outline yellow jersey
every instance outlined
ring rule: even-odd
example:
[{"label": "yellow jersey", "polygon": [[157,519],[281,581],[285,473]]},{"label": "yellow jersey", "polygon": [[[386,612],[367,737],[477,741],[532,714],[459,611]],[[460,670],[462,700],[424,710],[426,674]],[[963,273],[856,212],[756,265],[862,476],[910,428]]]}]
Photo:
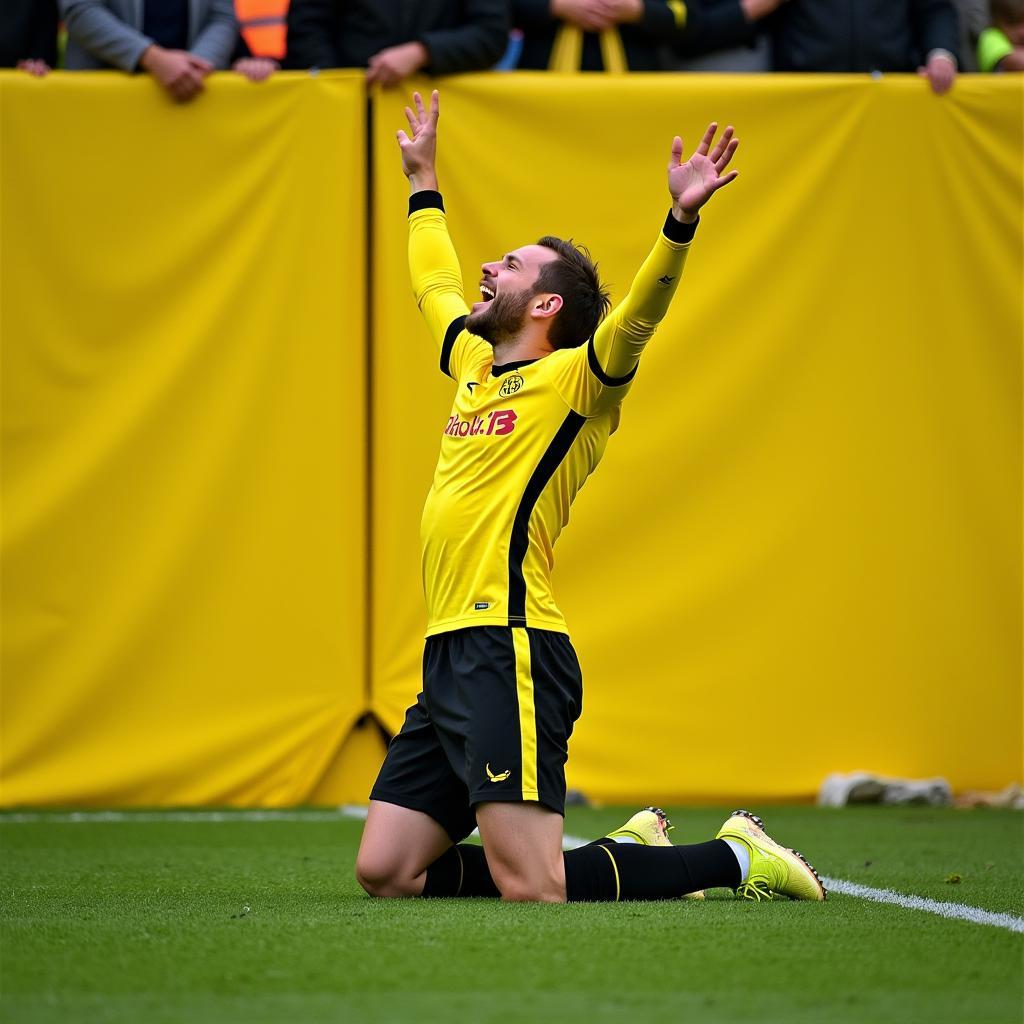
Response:
[{"label": "yellow jersey", "polygon": [[437,192],[416,192],[410,199],[409,261],[416,301],[440,350],[440,369],[456,382],[455,400],[442,432],[440,454],[421,520],[422,576],[428,611],[428,636],[466,627],[494,625],[568,631],[550,587],[554,544],[568,520],[572,501],[601,459],[638,365],[640,354],[666,312],[679,280],[695,225],[683,225],[670,217],[625,297],[584,345],[558,350],[539,359],[495,365],[491,344],[463,329],[469,310],[463,294],[461,272],[447,229],[441,197]]}]

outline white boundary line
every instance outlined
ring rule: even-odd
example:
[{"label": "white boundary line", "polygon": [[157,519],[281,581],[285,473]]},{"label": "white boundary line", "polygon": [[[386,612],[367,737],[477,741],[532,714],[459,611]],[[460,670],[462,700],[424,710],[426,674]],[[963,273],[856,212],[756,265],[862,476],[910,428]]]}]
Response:
[{"label": "white boundary line", "polygon": [[[179,822],[183,823],[272,822],[328,822],[343,819],[366,819],[367,807],[360,805],[345,805],[333,810],[271,810],[139,812],[123,811],[15,812],[0,815],[0,824],[55,823]],[[934,914],[946,918],[995,927],[1024,934],[1024,919],[1013,914],[991,912],[959,903],[941,901],[874,888],[841,879],[823,878],[823,883],[832,892]],[[563,838],[563,847],[567,850],[586,845],[589,840],[566,834]]]},{"label": "white boundary line", "polygon": [[982,910],[965,904],[941,901],[910,895],[906,895],[883,889],[877,889],[844,880],[823,877],[822,882],[829,891],[938,915],[950,919],[964,920],[977,924],[993,926],[1020,933],[1024,932],[1024,918],[1007,913],[999,913]]}]

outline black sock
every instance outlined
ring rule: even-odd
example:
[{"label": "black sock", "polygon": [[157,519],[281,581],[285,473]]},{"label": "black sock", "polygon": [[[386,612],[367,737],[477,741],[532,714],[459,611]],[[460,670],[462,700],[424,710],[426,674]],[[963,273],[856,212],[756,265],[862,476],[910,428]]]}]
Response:
[{"label": "black sock", "polygon": [[701,889],[719,887],[735,888],[741,881],[739,865],[731,848],[721,839],[699,844],[669,847],[651,847],[632,844],[591,844],[564,854],[567,897],[568,902],[589,901],[650,900],[673,899]]},{"label": "black sock", "polygon": [[461,844],[450,848],[427,869],[422,897],[499,897],[500,894],[492,879],[483,850],[479,845]]}]

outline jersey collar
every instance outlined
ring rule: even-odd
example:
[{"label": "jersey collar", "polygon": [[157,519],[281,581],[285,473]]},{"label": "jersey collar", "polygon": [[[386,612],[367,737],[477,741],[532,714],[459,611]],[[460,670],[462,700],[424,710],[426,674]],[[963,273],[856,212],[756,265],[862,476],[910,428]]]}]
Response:
[{"label": "jersey collar", "polygon": [[496,378],[507,372],[515,370],[540,360],[536,359],[528,359],[510,362],[499,365],[492,365],[491,370],[491,375]]}]

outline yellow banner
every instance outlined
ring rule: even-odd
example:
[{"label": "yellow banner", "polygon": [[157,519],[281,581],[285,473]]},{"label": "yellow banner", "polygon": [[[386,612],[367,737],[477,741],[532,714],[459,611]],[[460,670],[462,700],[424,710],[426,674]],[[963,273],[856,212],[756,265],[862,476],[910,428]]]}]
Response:
[{"label": "yellow banner", "polygon": [[[905,775],[945,774],[957,787],[1001,785],[1021,775],[1021,349],[1023,82],[967,76],[943,99],[912,77],[516,76],[456,77],[444,82],[439,171],[469,291],[483,261],[550,232],[588,243],[619,298],[665,217],[664,167],[674,132],[692,146],[712,116],[737,125],[741,176],[706,212],[674,310],[649,348],[602,466],[582,494],[557,551],[556,590],[584,667],[587,706],[570,750],[569,783],[605,801],[807,796],[829,771],[860,768]],[[394,730],[419,687],[423,618],[417,525],[452,396],[411,298],[406,265],[406,192],[394,142],[405,94],[375,96],[373,181],[367,193],[364,97],[359,74],[281,75],[258,87],[224,74],[197,103],[177,108],[150,81],[112,74],[0,75],[0,332],[3,348],[3,704],[0,719],[0,804],[280,804],[362,798],[381,748],[372,726],[351,727],[369,706]],[[365,247],[366,194],[373,195],[370,268]],[[374,511],[366,522],[368,445]]]},{"label": "yellow banner", "polygon": [[[556,552],[555,588],[585,671],[585,711],[570,747],[569,783],[600,799],[629,801],[806,796],[832,771],[865,768],[898,775],[946,775],[957,787],[1000,786],[1021,776],[1021,468],[1022,82],[963,76],[950,96],[938,99],[917,77],[573,76],[466,76],[443,82],[438,168],[468,292],[475,293],[480,263],[550,233],[587,243],[620,298],[668,210],[664,172],[673,133],[692,147],[711,118],[737,126],[740,176],[705,212],[672,313],[648,349],[603,464],[584,490]],[[410,295],[405,263],[406,191],[394,140],[405,96],[378,96],[375,112],[373,314],[373,708],[394,729],[417,692],[423,619],[416,527],[452,396]]]},{"label": "yellow banner", "polygon": [[2,76],[3,597],[2,804],[292,804],[316,789],[365,703],[365,108],[361,75],[279,76],[257,88],[237,76],[217,76],[199,101],[177,107],[150,81],[110,73],[54,75],[41,82],[13,72]]}]

